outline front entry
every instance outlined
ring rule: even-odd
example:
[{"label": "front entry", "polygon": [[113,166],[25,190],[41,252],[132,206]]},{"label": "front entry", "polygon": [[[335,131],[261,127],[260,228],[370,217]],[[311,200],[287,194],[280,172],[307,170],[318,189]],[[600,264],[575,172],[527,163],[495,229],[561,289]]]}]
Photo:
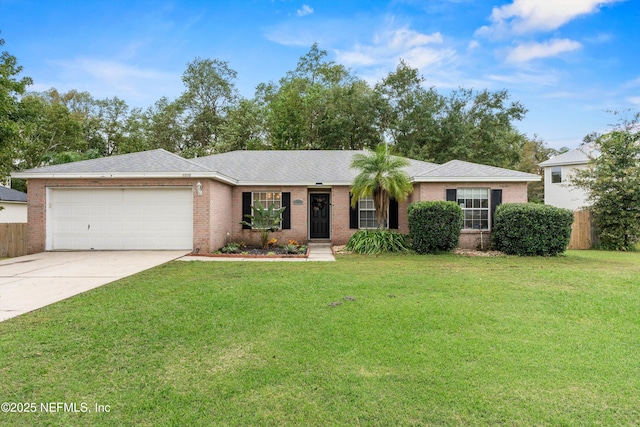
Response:
[{"label": "front entry", "polygon": [[310,239],[330,239],[330,194],[326,193],[310,193],[309,196],[310,201],[309,206],[310,211],[309,214],[310,222],[309,227],[310,231],[309,235]]}]

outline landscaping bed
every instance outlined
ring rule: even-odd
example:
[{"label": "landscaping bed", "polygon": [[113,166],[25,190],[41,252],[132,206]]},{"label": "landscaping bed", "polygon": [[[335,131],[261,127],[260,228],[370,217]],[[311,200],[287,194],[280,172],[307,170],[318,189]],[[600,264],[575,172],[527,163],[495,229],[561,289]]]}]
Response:
[{"label": "landscaping bed", "polygon": [[301,253],[294,254],[286,252],[284,248],[279,247],[267,249],[255,247],[247,247],[238,253],[224,253],[220,252],[212,253],[192,253],[188,256],[202,256],[211,257],[234,258],[307,258],[309,253],[308,247],[301,248]]}]

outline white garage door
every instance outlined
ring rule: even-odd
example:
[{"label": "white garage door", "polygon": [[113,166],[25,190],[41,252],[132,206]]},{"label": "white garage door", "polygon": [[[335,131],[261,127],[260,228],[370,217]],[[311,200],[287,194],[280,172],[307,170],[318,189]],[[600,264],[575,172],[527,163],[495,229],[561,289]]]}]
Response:
[{"label": "white garage door", "polygon": [[47,210],[47,250],[158,250],[162,249],[191,250],[193,245],[193,198],[191,188],[123,188],[101,189],[91,188],[58,188],[49,190]]}]

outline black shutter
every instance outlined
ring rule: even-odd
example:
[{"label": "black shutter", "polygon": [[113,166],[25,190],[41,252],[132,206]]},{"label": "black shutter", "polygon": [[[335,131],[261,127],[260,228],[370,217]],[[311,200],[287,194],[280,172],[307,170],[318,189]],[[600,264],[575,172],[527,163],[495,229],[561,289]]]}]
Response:
[{"label": "black shutter", "polygon": [[[250,192],[243,192],[242,195],[242,221],[249,221],[249,219],[244,215],[251,215],[252,211],[251,209],[252,199],[252,193]],[[250,225],[242,224],[242,229],[251,229]]]},{"label": "black shutter", "polygon": [[457,200],[457,190],[455,189],[446,189],[446,201],[451,201],[456,202]]},{"label": "black shutter", "polygon": [[349,194],[349,209],[350,207],[349,219],[350,229],[358,229],[358,204],[357,202],[355,208],[354,209],[351,205],[351,200],[353,196],[350,192]]},{"label": "black shutter", "polygon": [[285,209],[282,214],[282,229],[291,229],[291,192],[282,192],[282,205]]},{"label": "black shutter", "polygon": [[491,190],[491,228],[493,228],[496,207],[502,204],[502,190],[500,189],[493,189],[495,190]]},{"label": "black shutter", "polygon": [[396,200],[392,198],[390,199],[389,210],[389,229],[398,229],[399,211],[399,206],[397,200]]}]

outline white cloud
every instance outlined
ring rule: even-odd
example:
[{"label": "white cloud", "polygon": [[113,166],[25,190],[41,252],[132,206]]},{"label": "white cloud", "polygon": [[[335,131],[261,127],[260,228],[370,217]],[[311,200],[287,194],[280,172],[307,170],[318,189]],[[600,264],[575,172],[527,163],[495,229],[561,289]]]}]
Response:
[{"label": "white cloud", "polygon": [[470,51],[474,50],[480,47],[480,43],[476,40],[471,40],[473,41],[470,41],[467,47],[467,50]]},{"label": "white cloud", "polygon": [[477,34],[500,37],[511,34],[521,34],[539,31],[552,31],[580,16],[597,12],[603,5],[621,0],[562,0],[558,1],[546,0],[514,0],[509,4],[493,8],[490,18],[492,24],[478,29]]},{"label": "white cloud", "polygon": [[554,39],[549,41],[540,43],[524,43],[510,50],[507,56],[507,62],[526,62],[533,59],[550,57],[558,55],[562,53],[576,50],[581,48],[583,46],[578,42],[567,39]]},{"label": "white cloud", "polygon": [[541,98],[548,99],[568,99],[572,100],[580,98],[582,95],[581,93],[566,91],[558,91],[554,92],[551,92],[544,94],[541,95]]},{"label": "white cloud", "polygon": [[614,36],[612,34],[608,33],[599,33],[594,35],[585,37],[584,40],[585,42],[597,44],[606,43],[610,42],[614,40]]},{"label": "white cloud", "polygon": [[404,59],[413,67],[421,68],[445,62],[455,56],[455,51],[447,47],[434,47],[444,43],[444,39],[441,33],[437,32],[430,34],[419,33],[406,27],[384,31],[375,35],[371,44],[356,44],[353,48],[346,50],[336,50],[336,62],[349,66],[378,66],[395,67],[400,59]]},{"label": "white cloud", "polygon": [[486,76],[486,79],[493,82],[497,82],[501,84],[517,85],[521,87],[525,85],[538,87],[541,86],[553,86],[557,84],[560,79],[556,72],[549,70],[538,71],[519,72],[512,74],[490,74]]},{"label": "white cloud", "polygon": [[364,52],[370,49],[359,46],[355,46],[352,51],[337,51],[337,55],[339,58],[339,63],[342,63],[352,65],[370,66],[376,64],[379,59],[370,54],[371,52],[368,53]]},{"label": "white cloud", "polygon": [[[111,60],[91,58],[78,58],[69,60],[52,61],[57,67],[61,74],[55,78],[59,80],[52,85],[62,90],[72,81],[75,89],[89,91],[94,97],[101,98],[118,96],[119,98],[143,102],[148,104],[156,99],[149,100],[149,94],[157,92],[157,87],[163,87],[167,89],[173,89],[178,93],[181,85],[179,76],[172,73],[162,72],[153,69],[136,67],[120,62]],[[171,92],[165,94],[171,97]]]},{"label": "white cloud", "polygon": [[640,107],[640,96],[635,96],[633,97],[628,97],[627,100],[632,104],[637,107]]},{"label": "white cloud", "polygon": [[308,5],[307,4],[303,4],[301,8],[302,9],[297,10],[297,15],[300,16],[304,16],[312,14],[314,11],[314,9]]}]

